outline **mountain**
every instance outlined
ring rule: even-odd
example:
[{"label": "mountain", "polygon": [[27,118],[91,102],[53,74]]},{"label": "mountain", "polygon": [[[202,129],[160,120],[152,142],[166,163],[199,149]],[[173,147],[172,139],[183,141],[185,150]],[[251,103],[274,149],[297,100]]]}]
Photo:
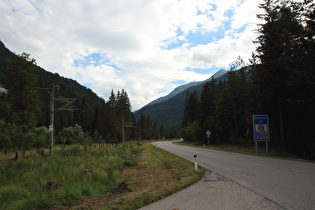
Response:
[{"label": "mountain", "polygon": [[[185,85],[180,86],[173,91],[168,95],[164,97],[158,99],[152,102],[140,109],[134,112],[136,119],[140,118],[142,114],[145,115],[150,115],[151,121],[159,123],[157,124],[163,125],[164,129],[168,130],[175,129],[179,129],[181,124],[184,111],[186,95],[186,91],[192,92],[196,91],[199,96],[200,96],[203,87],[205,83],[211,81],[212,77],[208,79],[203,81],[189,83]],[[218,81],[226,79],[227,72],[221,69],[216,73],[212,76]]]},{"label": "mountain", "polygon": [[[50,96],[47,90],[43,90],[42,88],[50,88],[52,84],[58,84],[61,89],[55,92],[55,98],[75,98],[76,100],[74,104],[77,108],[82,108],[82,112],[73,113],[69,112],[64,112],[61,116],[65,118],[68,115],[90,113],[94,110],[96,106],[103,106],[105,101],[91,90],[81,85],[76,81],[72,79],[66,78],[61,76],[57,73],[52,73],[47,71],[40,67],[35,65],[35,73],[37,80],[37,86],[39,90],[39,96],[42,103],[41,108],[43,114],[39,120],[39,125],[48,125],[49,121],[49,110]],[[5,70],[11,61],[11,60],[15,59],[17,55],[15,54],[5,47],[5,46],[0,40],[0,87],[6,89],[6,77]],[[57,120],[56,122],[56,127],[58,127]],[[84,105],[84,108],[80,106]]]},{"label": "mountain", "polygon": [[225,74],[226,74],[226,71],[224,69],[220,69],[220,70],[213,75],[213,76],[206,80],[197,82],[191,82],[187,84],[183,85],[180,86],[176,88],[170,93],[167,96],[161,97],[153,101],[146,105],[147,106],[154,104],[160,103],[167,100],[180,93],[191,87],[197,86],[198,85],[203,84],[210,81],[212,78],[216,79],[220,77]]}]

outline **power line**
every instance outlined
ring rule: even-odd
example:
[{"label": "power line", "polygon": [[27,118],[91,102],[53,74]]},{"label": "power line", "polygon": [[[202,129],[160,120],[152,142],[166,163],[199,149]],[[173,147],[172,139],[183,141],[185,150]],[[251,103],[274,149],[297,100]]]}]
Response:
[{"label": "power line", "polygon": [[[55,91],[55,89],[59,90],[59,85],[57,84],[52,84],[50,88],[40,88],[48,91],[50,95],[50,114],[49,133],[50,133],[49,140],[49,149],[50,153],[52,152],[53,148],[54,129],[54,112],[57,111],[73,111],[80,110],[80,108],[76,108],[76,107],[72,105],[77,99],[78,98],[58,98],[56,99],[54,95]],[[60,107],[56,109],[55,110],[55,106],[54,101],[56,100],[67,103]]]}]

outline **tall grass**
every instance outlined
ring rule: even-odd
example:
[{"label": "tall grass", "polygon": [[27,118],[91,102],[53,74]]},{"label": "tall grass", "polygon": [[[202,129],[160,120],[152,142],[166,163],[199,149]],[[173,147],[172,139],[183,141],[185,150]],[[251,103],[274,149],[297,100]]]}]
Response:
[{"label": "tall grass", "polygon": [[[53,156],[43,157],[36,155],[27,159],[20,159],[16,161],[7,161],[0,164],[0,209],[17,209],[46,208],[53,205],[61,204],[65,204],[85,198],[92,197],[115,191],[118,187],[119,183],[119,175],[125,164],[123,164],[129,160],[131,155],[136,155],[135,153],[140,151],[136,145],[130,144],[115,146],[111,146],[103,148],[84,151],[78,144],[69,148],[64,148],[54,152]],[[56,190],[46,184],[55,180],[58,184]]]}]

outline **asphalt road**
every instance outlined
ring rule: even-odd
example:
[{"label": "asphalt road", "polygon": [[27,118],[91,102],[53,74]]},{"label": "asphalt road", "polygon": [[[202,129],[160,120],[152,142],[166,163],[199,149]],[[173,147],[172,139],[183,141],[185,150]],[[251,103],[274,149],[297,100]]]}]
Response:
[{"label": "asphalt road", "polygon": [[173,144],[170,142],[156,142],[155,145],[167,151],[191,161],[193,161],[193,156],[197,154],[197,159],[198,165],[227,179],[230,180],[278,205],[280,208],[287,209],[315,209],[315,164],[302,162],[262,157],[219,151],[178,145]]}]

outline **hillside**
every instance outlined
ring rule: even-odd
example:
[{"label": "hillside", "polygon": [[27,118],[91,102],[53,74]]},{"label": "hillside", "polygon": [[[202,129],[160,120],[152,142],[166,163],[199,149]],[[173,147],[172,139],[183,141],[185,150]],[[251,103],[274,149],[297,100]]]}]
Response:
[{"label": "hillside", "polygon": [[160,103],[167,100],[184,91],[191,87],[197,86],[198,85],[203,84],[210,81],[212,78],[216,79],[220,77],[225,74],[226,74],[226,71],[222,69],[221,69],[217,72],[211,77],[206,80],[202,81],[195,82],[191,82],[187,84],[183,85],[180,86],[175,88],[172,92],[167,95],[163,97],[161,97],[153,101],[146,105],[147,106],[154,104]]},{"label": "hillside", "polygon": [[[179,129],[182,121],[184,111],[186,95],[186,91],[192,92],[196,91],[199,96],[201,95],[202,88],[206,82],[210,81],[212,79],[210,78],[204,81],[193,83],[197,85],[186,88],[182,88],[182,91],[168,98],[168,99],[158,103],[152,103],[142,108],[134,113],[136,120],[140,118],[142,114],[145,115],[150,115],[152,121],[156,122],[161,125],[167,130],[175,129]],[[224,80],[226,76],[226,72],[222,76],[222,71],[221,69],[217,75],[221,75],[215,79],[218,81]],[[176,89],[180,89],[180,87]],[[175,89],[172,93],[176,90]]]},{"label": "hillside", "polygon": [[[49,122],[49,106],[50,94],[45,90],[41,90],[41,88],[50,88],[52,84],[59,84],[60,90],[55,92],[56,98],[76,98],[75,106],[79,108],[84,108],[83,112],[88,112],[92,110],[97,106],[101,106],[104,104],[104,100],[98,96],[91,90],[81,85],[74,80],[63,77],[56,73],[55,74],[44,70],[44,69],[38,66],[35,66],[35,74],[37,78],[37,85],[39,90],[40,98],[42,104],[41,109],[43,113],[39,120],[39,126],[48,126]],[[5,46],[0,40],[0,85],[4,88],[6,88],[5,70],[12,59],[13,60],[17,56],[15,54],[5,47]],[[73,115],[73,113],[65,112],[64,114],[59,116],[60,121],[65,121],[66,115]],[[61,125],[56,121],[56,130],[61,129]],[[82,104],[87,106],[85,108],[81,107]],[[56,120],[58,121],[58,116],[57,116]]]}]

